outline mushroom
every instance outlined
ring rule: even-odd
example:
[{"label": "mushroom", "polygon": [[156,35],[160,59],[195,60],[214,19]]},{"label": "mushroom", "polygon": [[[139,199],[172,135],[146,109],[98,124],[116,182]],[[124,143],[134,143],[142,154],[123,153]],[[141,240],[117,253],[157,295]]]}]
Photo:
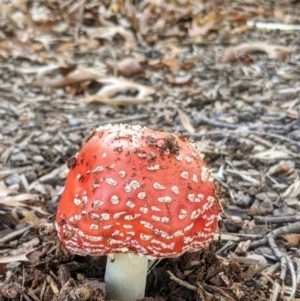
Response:
[{"label": "mushroom", "polygon": [[144,297],[148,259],[156,259],[170,257],[177,257],[186,252],[192,252],[204,248],[212,238],[217,226],[219,208],[215,198],[215,187],[211,173],[191,139],[183,135],[173,135],[165,132],[152,130],[145,127],[120,124],[101,126],[94,130],[78,154],[67,161],[70,169],[56,215],[56,228],[62,243],[70,253],[85,256],[113,255],[113,260],[108,259],[105,274],[105,281],[107,286],[108,298],[120,301],[132,301]]}]

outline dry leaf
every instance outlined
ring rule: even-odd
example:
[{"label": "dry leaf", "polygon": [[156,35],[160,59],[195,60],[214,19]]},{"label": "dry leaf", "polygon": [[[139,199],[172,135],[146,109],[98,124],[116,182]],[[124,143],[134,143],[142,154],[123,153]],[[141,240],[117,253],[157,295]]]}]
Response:
[{"label": "dry leaf", "polygon": [[166,74],[165,77],[170,84],[181,86],[179,85],[187,85],[192,83],[192,75],[190,74],[184,75],[186,76],[180,76],[174,77],[170,74]]},{"label": "dry leaf", "polygon": [[57,88],[62,87],[73,84],[78,83],[94,80],[100,78],[104,76],[104,74],[94,70],[85,68],[78,66],[75,68],[66,69],[59,66],[52,66],[45,68],[38,73],[36,80],[31,83],[31,86],[42,87],[46,87]]},{"label": "dry leaf", "polygon": [[178,60],[174,57],[170,57],[172,58],[169,58],[161,60],[161,65],[168,67],[171,71],[176,72],[180,71],[181,69],[181,63],[177,61]]},{"label": "dry leaf", "polygon": [[232,165],[233,169],[226,169],[226,172],[230,174],[234,174],[239,176],[244,180],[247,182],[252,183],[250,184],[254,185],[258,186],[260,183],[260,181],[256,179],[249,174],[241,170],[235,169]]},{"label": "dry leaf", "polygon": [[131,31],[121,26],[116,26],[112,27],[101,27],[95,28],[85,27],[81,29],[86,32],[90,39],[103,39],[107,40],[111,42],[113,39],[117,34],[123,37],[127,42],[131,43],[135,43],[135,40],[134,36]]},{"label": "dry leaf", "polygon": [[[97,82],[103,85],[96,95],[90,95],[85,98],[85,101],[89,103],[94,101],[98,102],[102,102],[110,105],[129,104],[145,103],[149,102],[149,96],[155,93],[155,89],[144,85],[138,84],[127,80],[111,77],[113,78],[98,79]],[[124,94],[129,92],[138,94],[133,97],[118,97],[118,94]]]},{"label": "dry leaf", "polygon": [[237,27],[230,31],[230,34],[233,35],[239,35],[244,33],[248,31],[249,29],[247,25],[244,25]]},{"label": "dry leaf", "polygon": [[287,234],[282,236],[294,247],[299,247],[300,245],[300,234]]},{"label": "dry leaf", "polygon": [[181,53],[182,53],[182,48],[177,45],[176,45],[172,43],[168,43],[166,46],[167,50],[171,52],[173,56],[175,56]]},{"label": "dry leaf", "polygon": [[282,195],[283,198],[295,198],[299,196],[300,194],[300,179],[298,175],[297,177],[293,183],[288,187]]},{"label": "dry leaf", "polygon": [[188,133],[192,134],[195,133],[195,129],[190,118],[182,109],[178,107],[177,109],[181,123],[185,129],[186,129]]},{"label": "dry leaf", "polygon": [[115,75],[121,75],[127,77],[135,76],[144,74],[144,70],[141,65],[141,60],[140,60],[133,58],[125,58],[125,59],[119,62],[115,62],[111,60],[107,60],[106,63],[111,72]]},{"label": "dry leaf", "polygon": [[199,21],[197,17],[193,18],[192,24],[188,31],[188,33],[189,37],[193,38],[207,35],[210,30],[214,29],[217,19],[216,13],[213,10],[202,22],[200,21]]},{"label": "dry leaf", "polygon": [[282,46],[274,45],[269,44],[261,42],[257,42],[255,43],[244,43],[237,46],[227,48],[224,52],[220,60],[222,63],[226,63],[233,62],[240,60],[244,55],[255,52],[265,52],[268,56],[269,59],[280,59],[284,58],[292,52],[290,48]]},{"label": "dry leaf", "polygon": [[168,67],[172,72],[177,72],[183,70],[187,70],[192,68],[196,65],[195,64],[194,62],[186,62],[182,63],[178,61],[175,57],[171,57],[171,58],[164,59],[160,61],[161,65],[164,66]]},{"label": "dry leaf", "polygon": [[273,13],[275,18],[279,21],[284,23],[285,21],[285,19],[286,17],[284,12],[278,9],[275,9]]},{"label": "dry leaf", "polygon": [[15,194],[16,192],[16,191],[7,187],[3,181],[0,181],[0,202],[1,200],[1,199],[11,194]]}]

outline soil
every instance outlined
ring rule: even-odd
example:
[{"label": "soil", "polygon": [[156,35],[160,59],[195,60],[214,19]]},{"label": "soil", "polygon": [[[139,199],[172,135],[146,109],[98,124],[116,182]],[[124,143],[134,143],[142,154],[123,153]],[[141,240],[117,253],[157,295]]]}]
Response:
[{"label": "soil", "polygon": [[164,259],[156,263],[148,275],[145,301],[196,301],[211,300],[232,301],[297,300],[300,296],[300,204],[300,162],[299,77],[300,1],[199,1],[180,0],[168,1],[125,1],[71,0],[67,4],[60,0],[0,2],[0,254],[0,301],[17,300],[35,301],[76,300],[101,301],[107,299],[104,278],[106,257],[82,257],[69,254],[59,242],[53,224],[55,213],[68,171],[74,162],[72,158],[97,126],[112,123],[140,124],[149,128],[167,131],[170,135],[163,146],[177,153],[177,145],[173,145],[172,134],[181,134],[183,139],[193,138],[213,173],[219,189],[219,201],[222,206],[219,229],[208,248],[173,259]]}]

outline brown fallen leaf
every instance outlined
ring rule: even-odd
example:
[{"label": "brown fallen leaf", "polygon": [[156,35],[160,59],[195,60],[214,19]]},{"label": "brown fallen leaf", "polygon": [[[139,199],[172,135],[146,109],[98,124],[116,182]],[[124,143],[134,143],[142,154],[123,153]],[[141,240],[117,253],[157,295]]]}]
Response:
[{"label": "brown fallen leaf", "polygon": [[180,62],[174,57],[169,57],[171,58],[164,59],[160,61],[161,65],[167,67],[173,72],[177,72],[183,70],[187,70],[192,68],[196,65],[195,64],[194,62]]},{"label": "brown fallen leaf", "polygon": [[121,75],[127,77],[136,76],[144,74],[144,70],[142,66],[141,67],[141,62],[144,60],[140,60],[133,58],[126,58],[119,62],[115,62],[111,60],[107,60],[106,63],[111,72],[115,75]]},{"label": "brown fallen leaf", "polygon": [[212,11],[204,20],[198,20],[201,19],[197,16],[194,17],[192,22],[191,26],[188,31],[188,34],[190,38],[195,38],[200,36],[204,36],[208,34],[210,30],[214,29],[217,19],[216,12]]},{"label": "brown fallen leaf", "polygon": [[280,59],[284,58],[292,52],[293,51],[289,48],[284,46],[274,45],[263,42],[257,42],[253,43],[245,43],[232,47],[227,48],[224,52],[220,60],[221,63],[227,63],[236,61],[240,60],[241,57],[250,53],[257,52],[265,52],[268,56],[269,59]]},{"label": "brown fallen leaf", "polygon": [[299,247],[300,243],[300,234],[285,234],[287,235],[283,235],[284,239],[288,241],[293,247]]},{"label": "brown fallen leaf", "polygon": [[63,68],[60,66],[51,66],[38,70],[37,75],[37,79],[30,84],[31,86],[40,87],[49,87],[54,88],[63,87],[72,84],[84,82],[94,80],[100,78],[104,76],[104,74],[94,70],[85,68],[79,66],[70,68]]},{"label": "brown fallen leaf", "polygon": [[274,17],[279,21],[283,23],[285,22],[286,16],[284,12],[278,9],[275,9],[273,13]]},{"label": "brown fallen leaf", "polygon": [[127,29],[121,26],[115,26],[113,27],[98,27],[94,28],[84,27],[81,29],[86,32],[89,37],[89,38],[93,39],[97,38],[98,39],[103,39],[107,40],[111,42],[113,39],[117,34],[121,36],[128,42],[135,44],[135,39],[133,34]]},{"label": "brown fallen leaf", "polygon": [[248,31],[249,29],[250,28],[246,25],[241,25],[243,26],[235,27],[232,31],[231,29],[230,34],[234,36],[235,35],[239,35],[244,33]]},{"label": "brown fallen leaf", "polygon": [[178,46],[178,45],[171,42],[167,43],[166,47],[168,51],[170,51],[172,54],[173,55],[175,56],[181,53],[182,53],[182,48]]},{"label": "brown fallen leaf", "polygon": [[[149,96],[155,93],[155,88],[150,87],[123,79],[112,77],[110,78],[97,79],[96,82],[100,83],[102,86],[98,92],[94,95],[90,95],[85,98],[85,101],[89,103],[92,102],[100,102],[115,106],[116,105],[132,104],[145,103],[149,102]],[[127,93],[136,93],[136,95],[128,97],[123,95]],[[122,97],[118,96],[122,93]]]},{"label": "brown fallen leaf", "polygon": [[191,133],[195,133],[196,130],[195,129],[190,118],[182,109],[178,107],[177,110],[179,115],[179,119],[180,119],[182,125],[188,133],[193,134]]}]

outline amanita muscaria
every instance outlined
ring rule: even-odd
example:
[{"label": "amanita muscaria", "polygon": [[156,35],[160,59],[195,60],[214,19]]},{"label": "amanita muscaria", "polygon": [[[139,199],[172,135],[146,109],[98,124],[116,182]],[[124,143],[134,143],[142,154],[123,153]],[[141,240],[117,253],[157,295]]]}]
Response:
[{"label": "amanita muscaria", "polygon": [[121,301],[133,301],[144,296],[148,259],[172,257],[177,257],[186,252],[196,251],[206,246],[216,230],[219,208],[215,198],[215,187],[212,176],[201,155],[191,140],[184,136],[179,136],[160,131],[156,131],[137,125],[133,126],[120,124],[102,126],[94,130],[78,154],[69,161],[70,170],[58,208],[56,219],[56,228],[61,241],[67,250],[73,254],[98,256],[106,254],[114,254],[114,260],[107,259],[105,279],[109,298]]}]

